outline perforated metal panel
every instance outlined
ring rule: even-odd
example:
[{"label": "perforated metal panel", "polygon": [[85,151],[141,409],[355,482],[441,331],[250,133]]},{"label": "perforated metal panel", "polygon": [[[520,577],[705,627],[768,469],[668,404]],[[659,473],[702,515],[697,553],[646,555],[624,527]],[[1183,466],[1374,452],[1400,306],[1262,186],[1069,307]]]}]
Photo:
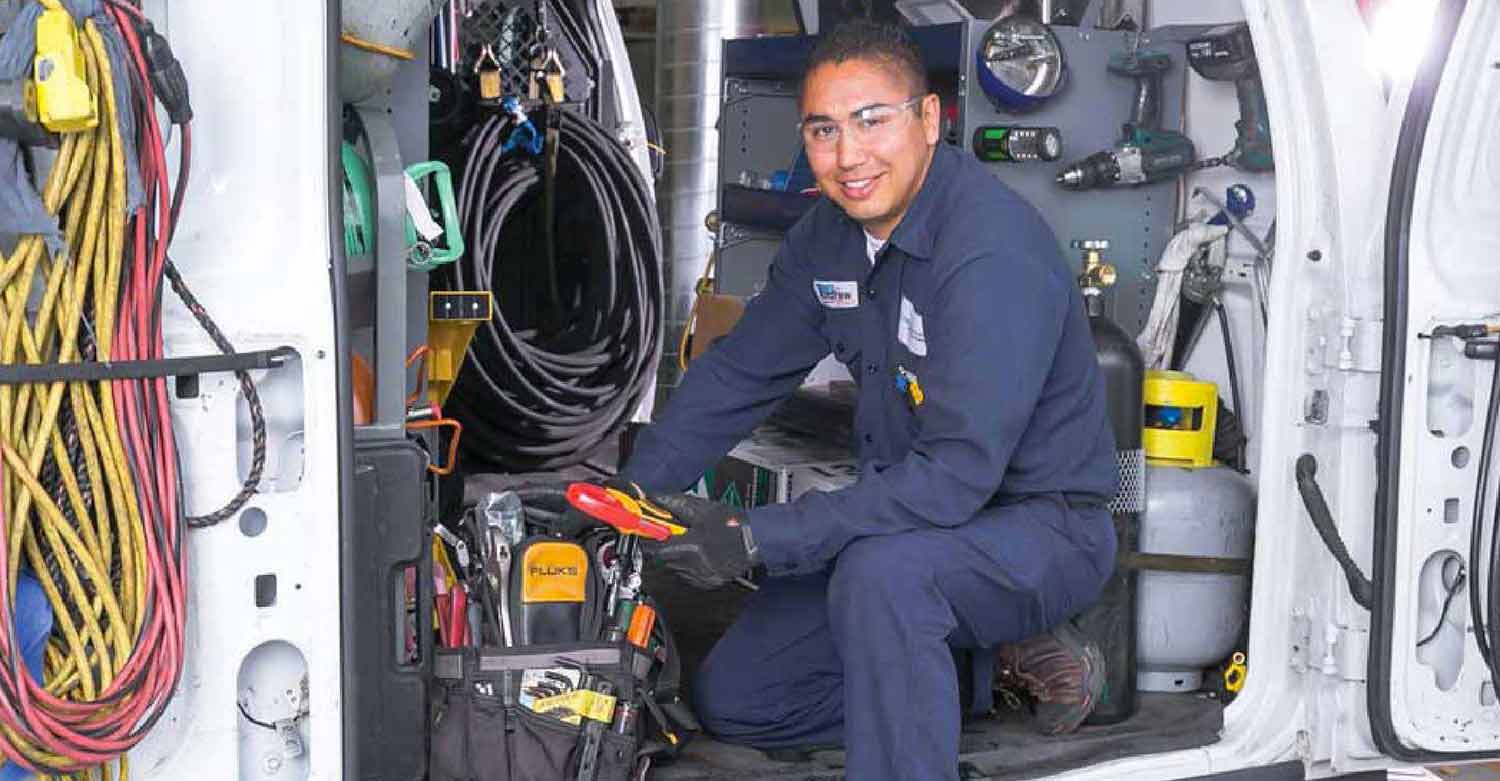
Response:
[{"label": "perforated metal panel", "polygon": [[465,20],[459,32],[465,71],[470,73],[480,58],[485,46],[489,46],[500,63],[504,94],[524,94],[528,86],[530,55],[542,45],[542,39],[532,3],[507,3],[493,0],[476,8],[472,17]]},{"label": "perforated metal panel", "polygon": [[[800,138],[796,128],[798,113],[796,84],[789,82],[731,78],[726,80],[720,117],[719,181],[721,196],[723,184],[737,182],[742,172],[752,172],[764,176],[776,170],[791,168],[800,147]],[[766,272],[782,239],[781,233],[752,230],[739,225],[725,224],[718,238],[719,259],[716,283],[720,292],[746,296],[757,293],[764,283]]]},{"label": "perforated metal panel", "polygon": [[[1068,261],[1076,269],[1081,266],[1080,253],[1068,245],[1075,239],[1108,239],[1112,245],[1104,257],[1118,269],[1118,281],[1105,297],[1106,312],[1133,337],[1144,326],[1155,292],[1154,265],[1170,238],[1176,203],[1175,179],[1138,187],[1106,188],[1082,192],[1065,190],[1056,184],[1053,177],[1068,163],[1113,145],[1134,98],[1134,81],[1105,71],[1110,55],[1128,48],[1128,33],[1058,26],[1052,28],[1060,43],[1069,70],[1063,93],[1024,115],[998,112],[976,83],[974,49],[989,25],[983,21],[970,25],[965,56],[966,78],[959,144],[968,152],[974,131],[980,126],[1003,125],[1057,127],[1063,133],[1063,158],[1055,163],[1040,162],[987,164],[992,173],[1038,209],[1055,232]],[[1185,53],[1181,44],[1153,45],[1170,54],[1174,64],[1163,80],[1162,124],[1170,129],[1178,127],[1182,110],[1182,90],[1186,76]]]},{"label": "perforated metal panel", "polygon": [[500,64],[503,95],[526,95],[530,80],[531,62],[549,43],[557,49],[565,70],[565,92],[569,101],[587,100],[593,90],[589,74],[584,72],[578,53],[564,31],[565,22],[555,4],[546,1],[486,0],[475,4],[473,14],[464,19],[460,28],[461,66],[465,74],[471,74],[487,44]]},{"label": "perforated metal panel", "polygon": [[1119,484],[1116,496],[1109,502],[1108,507],[1111,514],[1144,512],[1145,507],[1146,485],[1146,475],[1144,449],[1116,450],[1116,456]]}]

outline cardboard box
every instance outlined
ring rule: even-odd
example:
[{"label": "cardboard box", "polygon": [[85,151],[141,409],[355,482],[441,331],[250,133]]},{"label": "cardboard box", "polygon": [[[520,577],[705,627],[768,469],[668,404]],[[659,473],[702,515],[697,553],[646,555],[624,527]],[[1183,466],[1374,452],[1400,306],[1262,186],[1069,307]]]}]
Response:
[{"label": "cardboard box", "polygon": [[788,470],[788,501],[793,500],[810,491],[834,491],[854,484],[859,479],[860,469],[857,460],[847,460],[793,467]]},{"label": "cardboard box", "polygon": [[689,348],[689,361],[697,359],[717,341],[729,333],[743,315],[745,308],[745,300],[737,296],[710,293],[699,295],[695,304],[695,322]]},{"label": "cardboard box", "polygon": [[694,493],[744,509],[791,501],[809,490],[829,491],[851,485],[858,480],[859,465],[847,447],[828,443],[803,434],[772,426],[764,426],[757,429],[700,479]]}]

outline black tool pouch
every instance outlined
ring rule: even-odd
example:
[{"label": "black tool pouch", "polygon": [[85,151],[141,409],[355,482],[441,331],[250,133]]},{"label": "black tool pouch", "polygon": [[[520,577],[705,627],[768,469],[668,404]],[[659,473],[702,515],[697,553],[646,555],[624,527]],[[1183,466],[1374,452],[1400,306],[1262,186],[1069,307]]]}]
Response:
[{"label": "black tool pouch", "polygon": [[[672,758],[699,726],[678,694],[681,669],[671,631],[648,595],[629,591],[627,573],[639,557],[620,552],[623,536],[601,524],[571,522],[563,488],[523,489],[529,535],[500,555],[501,546],[478,544],[482,563],[470,571],[466,586],[483,604],[482,648],[440,649],[433,654],[430,781],[628,781],[644,763]],[[629,641],[631,617],[642,617],[637,627],[651,625],[650,636]],[[470,517],[470,536],[476,540],[489,540],[475,517]]]},{"label": "black tool pouch", "polygon": [[430,781],[575,781],[590,745],[586,733],[592,723],[598,738],[596,781],[628,781],[637,761],[641,720],[637,718],[624,735],[616,731],[611,724],[583,718],[578,726],[533,710],[529,703],[537,700],[526,695],[526,681],[537,679],[539,671],[584,670],[596,681],[608,682],[616,701],[614,713],[637,696],[632,668],[637,651],[631,646],[580,643],[507,649],[488,648],[439,651],[434,661],[435,704],[437,709],[431,740]]}]

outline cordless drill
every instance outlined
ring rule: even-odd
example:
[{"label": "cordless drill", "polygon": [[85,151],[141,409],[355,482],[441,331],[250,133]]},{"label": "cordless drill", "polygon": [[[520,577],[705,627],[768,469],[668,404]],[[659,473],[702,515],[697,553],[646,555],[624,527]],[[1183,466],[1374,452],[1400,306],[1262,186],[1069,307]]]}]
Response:
[{"label": "cordless drill", "polygon": [[1181,133],[1161,128],[1163,80],[1172,63],[1170,54],[1156,50],[1132,49],[1112,55],[1107,66],[1108,72],[1134,79],[1136,88],[1130,120],[1123,125],[1121,137],[1112,148],[1098,152],[1065,168],[1056,178],[1057,183],[1067,189],[1082,190],[1105,186],[1145,184],[1173,178],[1193,166],[1197,153],[1190,139]]},{"label": "cordless drill", "polygon": [[1229,81],[1235,84],[1240,118],[1235,122],[1236,140],[1233,149],[1221,158],[1215,158],[1212,162],[1224,162],[1246,172],[1263,172],[1273,170],[1273,158],[1266,100],[1259,75],[1248,24],[1238,23],[1213,28],[1186,44],[1188,63],[1202,78],[1213,81]]}]

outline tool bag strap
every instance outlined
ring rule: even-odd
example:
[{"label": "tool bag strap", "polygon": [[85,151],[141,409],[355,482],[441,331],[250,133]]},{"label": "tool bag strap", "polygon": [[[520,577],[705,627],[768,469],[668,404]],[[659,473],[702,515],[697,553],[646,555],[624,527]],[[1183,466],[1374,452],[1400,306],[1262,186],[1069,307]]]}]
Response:
[{"label": "tool bag strap", "polygon": [[[676,757],[691,739],[702,732],[702,727],[689,704],[681,695],[682,666],[674,636],[662,612],[658,609],[656,622],[653,633],[659,641],[666,657],[655,673],[653,680],[641,682],[645,704],[651,726],[638,754],[643,756]],[[647,603],[656,608],[654,600]],[[668,735],[676,737],[674,742]]]}]

